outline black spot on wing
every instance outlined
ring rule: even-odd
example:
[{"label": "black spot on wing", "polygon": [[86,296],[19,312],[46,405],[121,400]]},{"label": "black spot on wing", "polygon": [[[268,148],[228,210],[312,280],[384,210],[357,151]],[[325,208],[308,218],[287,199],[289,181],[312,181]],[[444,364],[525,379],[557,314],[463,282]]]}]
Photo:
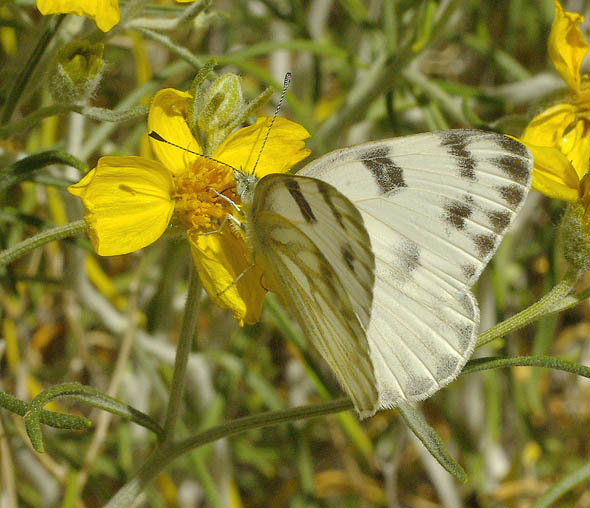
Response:
[{"label": "black spot on wing", "polygon": [[501,186],[498,190],[501,196],[511,207],[516,208],[521,203],[524,198],[525,193],[523,189],[517,185],[509,185],[507,186]]},{"label": "black spot on wing", "polygon": [[404,180],[403,169],[397,166],[389,156],[389,150],[385,148],[372,149],[367,151],[359,157],[365,167],[370,170],[377,183],[382,194],[392,194],[407,186]]},{"label": "black spot on wing", "polygon": [[341,254],[345,263],[351,272],[355,273],[354,262],[354,256],[352,252],[352,249],[350,245],[344,245],[342,246],[341,247]]},{"label": "black spot on wing", "polygon": [[313,212],[309,203],[305,198],[301,191],[299,183],[294,179],[288,179],[284,182],[289,192],[298,206],[305,221],[309,223],[316,223],[317,220]]},{"label": "black spot on wing", "polygon": [[340,226],[346,231],[346,227],[342,215],[338,209],[337,209],[332,200],[332,192],[329,186],[324,182],[320,180],[316,180],[319,193],[321,194],[329,208],[332,214]]},{"label": "black spot on wing", "polygon": [[490,234],[480,234],[473,237],[473,238],[478,254],[480,258],[484,258],[488,256],[491,251],[495,248],[496,240],[497,236]]},{"label": "black spot on wing", "polygon": [[445,212],[443,215],[443,220],[448,224],[458,230],[465,230],[465,221],[472,215],[473,211],[472,204],[473,206],[473,199],[469,196],[465,196],[463,201],[455,200],[449,202],[445,207]]},{"label": "black spot on wing", "polygon": [[460,176],[471,181],[475,181],[476,177],[475,170],[477,163],[475,159],[467,148],[473,133],[469,131],[458,131],[449,130],[441,133],[441,144],[456,161],[459,171]]},{"label": "black spot on wing", "polygon": [[461,267],[465,279],[469,280],[473,278],[477,272],[477,266],[470,264],[463,264]]},{"label": "black spot on wing", "polygon": [[522,144],[513,139],[509,138],[505,136],[501,136],[498,140],[498,145],[509,153],[492,160],[492,163],[499,168],[514,181],[522,185],[527,185],[531,166],[531,155],[527,148]]},{"label": "black spot on wing", "polygon": [[493,229],[498,235],[504,232],[510,223],[511,219],[511,214],[506,210],[494,210],[487,213],[488,218]]}]

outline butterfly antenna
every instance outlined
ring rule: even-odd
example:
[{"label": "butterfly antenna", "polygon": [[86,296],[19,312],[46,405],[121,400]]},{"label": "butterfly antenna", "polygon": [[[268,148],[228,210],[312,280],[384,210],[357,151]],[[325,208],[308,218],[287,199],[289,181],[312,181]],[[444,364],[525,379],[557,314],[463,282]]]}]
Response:
[{"label": "butterfly antenna", "polygon": [[160,142],[163,142],[170,145],[185,151],[206,159],[228,167],[232,169],[232,171],[237,172],[236,168],[226,163],[216,159],[200,153],[194,151],[187,148],[174,143],[167,140],[161,136],[156,132],[152,130],[148,131],[148,136]]},{"label": "butterfly antenna", "polygon": [[271,130],[277,116],[281,108],[286,93],[291,81],[291,73],[287,72],[284,79],[283,88],[280,98],[268,129],[259,152],[251,173],[254,174],[256,168],[260,159],[262,152],[267,141]]}]

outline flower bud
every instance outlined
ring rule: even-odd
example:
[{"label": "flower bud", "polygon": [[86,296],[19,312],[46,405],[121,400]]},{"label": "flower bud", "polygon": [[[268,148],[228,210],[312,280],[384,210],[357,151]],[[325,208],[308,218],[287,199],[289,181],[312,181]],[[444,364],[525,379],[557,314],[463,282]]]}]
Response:
[{"label": "flower bud", "polygon": [[93,44],[88,40],[70,42],[58,51],[54,60],[54,67],[50,78],[52,94],[56,100],[66,102],[81,102],[92,96],[101,80],[104,64],[103,57],[104,45],[100,43]]},{"label": "flower bud", "polygon": [[245,106],[239,76],[231,73],[226,73],[218,78],[206,91],[203,95],[198,110],[197,122],[200,129],[208,133],[212,133],[221,130],[237,118]]},{"label": "flower bud", "polygon": [[590,270],[590,220],[586,216],[585,209],[581,201],[571,204],[569,204],[561,220],[560,231],[563,243],[563,254],[567,261],[574,267],[584,271]]}]

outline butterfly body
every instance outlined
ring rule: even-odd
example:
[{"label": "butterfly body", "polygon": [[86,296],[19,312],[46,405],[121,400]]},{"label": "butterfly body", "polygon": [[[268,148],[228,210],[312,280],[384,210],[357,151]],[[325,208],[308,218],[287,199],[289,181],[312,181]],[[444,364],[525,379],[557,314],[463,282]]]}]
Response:
[{"label": "butterfly body", "polygon": [[261,268],[272,289],[293,312],[302,329],[330,365],[362,417],[372,414],[376,409],[393,407],[403,400],[423,400],[455,378],[473,353],[479,325],[479,309],[470,289],[486,265],[524,201],[530,185],[532,157],[523,145],[502,135],[474,130],[457,130],[384,140],[334,151],[312,162],[296,175],[269,175],[244,187],[245,231],[255,264]]}]

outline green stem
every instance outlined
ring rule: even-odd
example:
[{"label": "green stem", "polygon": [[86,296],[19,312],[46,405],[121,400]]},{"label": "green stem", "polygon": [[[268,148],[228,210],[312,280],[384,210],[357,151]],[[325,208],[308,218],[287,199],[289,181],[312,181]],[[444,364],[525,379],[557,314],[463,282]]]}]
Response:
[{"label": "green stem", "polygon": [[477,358],[468,362],[462,371],[461,375],[468,374],[480,371],[501,368],[524,366],[546,368],[563,371],[590,379],[590,367],[567,360],[545,355],[537,355],[535,356],[521,356],[504,358],[490,357]]},{"label": "green stem", "polygon": [[157,450],[131,480],[119,490],[104,508],[125,508],[132,505],[134,499],[139,495],[149,482],[155,478],[167,465],[180,456],[196,447],[252,429],[317,417],[352,409],[352,402],[347,398],[343,398],[325,403],[305,406],[279,411],[272,411],[236,419],[205,431],[176,443],[172,443]]},{"label": "green stem", "polygon": [[102,122],[109,122],[116,123],[131,120],[137,118],[146,116],[149,109],[145,106],[135,106],[125,110],[112,110],[104,108],[94,107],[90,107],[78,104],[69,104],[59,103],[48,106],[39,109],[27,116],[9,123],[0,128],[0,139],[5,139],[33,126],[37,125],[43,119],[49,117],[74,112],[94,120]]},{"label": "green stem", "polygon": [[0,123],[5,124],[10,120],[20,98],[33,72],[37,66],[48,45],[58,29],[65,16],[61,15],[50,20],[47,28],[41,37],[21,72],[17,78],[8,96],[2,112]]},{"label": "green stem", "polygon": [[489,329],[481,334],[478,339],[476,347],[480,347],[512,331],[522,327],[534,321],[540,317],[546,314],[555,312],[563,301],[569,294],[579,278],[580,272],[575,269],[570,269],[559,283],[554,286],[552,290],[534,304],[510,318]]},{"label": "green stem", "polygon": [[199,278],[193,263],[190,263],[190,270],[188,292],[177,345],[175,362],[169,400],[164,427],[163,440],[164,443],[169,442],[173,437],[173,433],[180,409],[184,389],[187,365],[193,339],[195,335],[196,324],[201,296],[201,287]]},{"label": "green stem", "polygon": [[0,267],[1,267],[25,255],[36,248],[53,241],[75,236],[86,231],[86,223],[81,219],[62,226],[58,226],[42,232],[19,243],[1,252],[0,253]]}]

